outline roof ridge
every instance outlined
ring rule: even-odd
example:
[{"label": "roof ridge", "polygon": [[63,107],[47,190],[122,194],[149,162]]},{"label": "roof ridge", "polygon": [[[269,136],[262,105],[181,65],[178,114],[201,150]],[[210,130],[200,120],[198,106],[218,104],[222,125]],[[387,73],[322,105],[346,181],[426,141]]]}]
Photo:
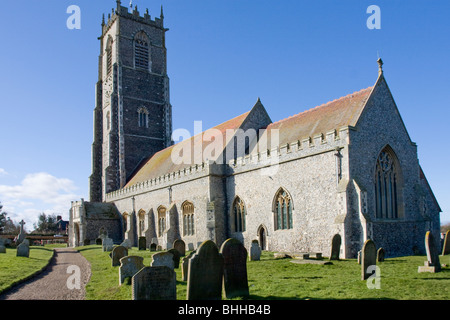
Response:
[{"label": "roof ridge", "polygon": [[301,116],[302,115],[325,107],[329,105],[338,101],[343,100],[354,95],[360,94],[363,92],[373,89],[373,85],[369,87],[365,88],[346,95],[336,99],[332,100],[320,105],[314,107],[303,111],[299,113],[288,117],[277,121],[270,124],[271,125],[278,124],[285,121],[295,117]]}]

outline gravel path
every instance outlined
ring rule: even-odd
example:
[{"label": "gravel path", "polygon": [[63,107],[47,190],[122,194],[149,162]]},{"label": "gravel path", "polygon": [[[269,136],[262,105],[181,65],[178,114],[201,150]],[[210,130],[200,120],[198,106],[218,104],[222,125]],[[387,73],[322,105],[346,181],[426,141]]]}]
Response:
[{"label": "gravel path", "polygon": [[[34,278],[13,288],[9,291],[0,296],[0,300],[83,300],[85,296],[85,286],[89,280],[91,274],[89,262],[76,250],[68,248],[57,248],[54,258],[46,270]],[[78,283],[76,278],[77,274],[80,275]],[[74,289],[69,289],[70,286]],[[77,288],[79,283],[79,289]]]}]

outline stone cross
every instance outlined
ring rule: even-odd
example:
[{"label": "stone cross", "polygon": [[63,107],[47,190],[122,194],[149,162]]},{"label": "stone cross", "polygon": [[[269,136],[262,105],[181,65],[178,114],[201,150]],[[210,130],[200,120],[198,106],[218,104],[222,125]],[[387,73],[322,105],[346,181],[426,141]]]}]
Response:
[{"label": "stone cross", "polygon": [[24,233],[24,227],[23,229],[24,224],[26,224],[24,220],[21,220],[21,222],[19,222],[20,226],[20,234]]}]

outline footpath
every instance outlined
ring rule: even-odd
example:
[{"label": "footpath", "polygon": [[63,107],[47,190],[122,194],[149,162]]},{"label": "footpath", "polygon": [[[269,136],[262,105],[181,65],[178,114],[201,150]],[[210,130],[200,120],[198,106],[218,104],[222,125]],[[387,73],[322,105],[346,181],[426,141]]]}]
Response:
[{"label": "footpath", "polygon": [[23,283],[0,295],[0,300],[84,300],[85,294],[85,287],[89,280],[91,275],[90,264],[80,253],[73,249],[69,248],[56,248],[54,257],[47,268],[41,273],[35,277]]}]

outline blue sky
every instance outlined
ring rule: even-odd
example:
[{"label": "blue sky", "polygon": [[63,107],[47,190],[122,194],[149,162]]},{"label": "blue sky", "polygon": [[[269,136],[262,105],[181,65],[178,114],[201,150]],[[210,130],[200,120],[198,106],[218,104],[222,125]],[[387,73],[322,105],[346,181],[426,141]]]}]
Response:
[{"label": "blue sky", "polygon": [[[205,129],[248,111],[260,97],[273,121],[279,120],[348,94],[373,85],[377,77],[377,54],[383,58],[386,79],[411,137],[418,145],[419,159],[443,211],[441,222],[450,222],[450,179],[448,130],[450,114],[450,25],[448,21],[449,1],[377,1],[352,0],[344,1],[252,0],[132,0],[142,13],[148,8],[152,17],[159,16],[160,6],[164,6],[165,24],[170,30],[167,34],[168,63],[174,129],[185,128],[192,132],[194,121],[201,120]],[[31,230],[39,212],[59,213],[67,220],[71,200],[88,199],[88,179],[91,169],[92,119],[94,106],[101,17],[103,13],[107,15],[116,4],[114,0],[53,0],[31,1],[3,1],[0,13],[0,29],[2,33],[0,56],[0,126],[0,200],[13,220],[25,219],[27,229]],[[69,5],[78,5],[81,10],[81,30],[70,30],[65,26],[69,16],[66,12]],[[365,24],[370,15],[365,12],[370,4],[381,8],[381,30],[369,30]]]}]

